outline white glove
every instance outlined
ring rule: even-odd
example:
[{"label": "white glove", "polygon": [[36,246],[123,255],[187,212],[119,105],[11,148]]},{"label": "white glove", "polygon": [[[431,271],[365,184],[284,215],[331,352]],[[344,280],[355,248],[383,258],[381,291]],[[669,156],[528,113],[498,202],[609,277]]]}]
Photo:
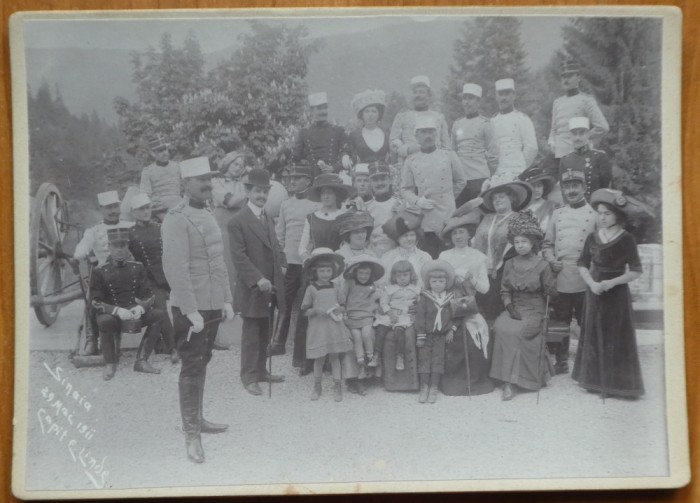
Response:
[{"label": "white glove", "polygon": [[342,165],[345,170],[350,170],[353,166],[352,162],[350,158],[346,153],[342,158],[341,163],[342,161]]},{"label": "white glove", "polygon": [[145,310],[142,306],[138,305],[136,306],[135,306],[129,310],[133,315],[134,320],[135,319],[140,319],[140,318],[144,313],[145,315]]},{"label": "white glove", "polygon": [[121,320],[130,320],[134,319],[134,314],[130,311],[129,310],[124,308],[118,307],[115,313],[117,317]]},{"label": "white glove", "polygon": [[232,303],[225,303],[223,309],[223,321],[226,322],[232,321],[234,319],[235,315],[233,308],[231,304]]},{"label": "white glove", "polygon": [[426,210],[430,210],[434,208],[435,206],[435,202],[424,197],[421,197],[417,200],[416,205],[420,208]]},{"label": "white glove", "polygon": [[195,311],[186,315],[188,319],[192,325],[192,333],[198,333],[202,331],[204,327],[204,322],[203,318],[199,312]]}]

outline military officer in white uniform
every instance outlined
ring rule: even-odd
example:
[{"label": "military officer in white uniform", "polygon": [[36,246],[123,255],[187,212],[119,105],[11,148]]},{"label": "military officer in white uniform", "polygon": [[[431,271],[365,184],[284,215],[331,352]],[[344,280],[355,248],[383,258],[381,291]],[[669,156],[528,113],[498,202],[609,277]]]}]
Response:
[{"label": "military officer in white uniform", "polygon": [[88,258],[92,252],[97,260],[97,266],[104,265],[109,253],[109,246],[107,234],[107,229],[118,228],[129,228],[135,223],[126,221],[120,220],[120,200],[117,191],[108,191],[97,194],[98,202],[103,218],[103,222],[89,228],[85,231],[81,241],[77,244],[73,254],[74,258],[81,260]]},{"label": "military officer in white uniform", "polygon": [[160,135],[153,135],[148,140],[149,151],[154,162],[143,169],[140,182],[140,191],[148,195],[152,202],[152,211],[154,216],[161,222],[166,212],[181,202],[181,188],[180,165],[170,159],[169,147],[165,139]]},{"label": "military officer in white uniform", "polygon": [[534,127],[532,122],[528,116],[514,108],[515,94],[515,85],[513,79],[502,79],[495,82],[499,112],[492,120],[496,140],[499,150],[499,160],[496,174],[501,174],[505,172],[509,172],[516,176],[532,165],[538,153],[538,146]]},{"label": "military officer in white uniform", "polygon": [[208,159],[204,156],[181,162],[181,169],[185,192],[185,199],[166,214],[161,230],[163,242],[163,268],[167,281],[171,288],[171,303],[176,340],[182,364],[179,379],[179,398],[188,458],[195,463],[204,463],[204,455],[200,433],[220,433],[227,430],[228,425],[211,423],[203,418],[203,397],[207,365],[211,358],[214,342],[220,321],[232,320],[234,316],[229,280],[223,256],[223,244],[221,231],[207,204],[212,196],[211,172]]},{"label": "military officer in white uniform", "polygon": [[554,100],[552,111],[552,122],[548,142],[556,159],[560,159],[575,150],[569,127],[569,120],[575,117],[587,117],[590,123],[590,138],[591,146],[596,146],[609,131],[609,124],[593,96],[580,92],[579,88],[580,78],[580,65],[575,61],[568,59],[561,64],[560,71],[561,81],[565,94]]},{"label": "military officer in white uniform", "polygon": [[421,149],[407,158],[402,170],[402,198],[410,204],[416,204],[422,211],[424,215],[421,225],[425,235],[425,250],[435,259],[444,248],[444,242],[438,237],[445,220],[450,217],[456,208],[455,199],[463,190],[467,180],[460,160],[452,150],[441,149],[436,146],[438,124],[433,116],[421,116],[415,119],[416,138]]},{"label": "military officer in white uniform", "polygon": [[436,124],[436,148],[450,148],[449,130],[444,115],[440,112],[430,109],[432,94],[430,79],[423,74],[412,78],[410,82],[413,98],[414,110],[405,111],[397,114],[393,121],[390,133],[390,144],[392,151],[396,152],[401,163],[410,155],[420,151],[420,147],[415,134],[417,117],[432,117]]},{"label": "military officer in white uniform", "polygon": [[[542,247],[543,256],[550,264],[551,270],[557,274],[557,290],[559,294],[555,302],[555,318],[569,325],[574,317],[580,325],[582,318],[582,310],[587,286],[580,274],[577,264],[586,239],[590,233],[594,231],[597,213],[588,203],[585,197],[585,187],[586,175],[583,171],[568,170],[561,175],[562,190],[568,205],[554,210]],[[569,337],[567,336],[556,346],[550,345],[556,357],[555,372],[561,374],[568,372]]]}]

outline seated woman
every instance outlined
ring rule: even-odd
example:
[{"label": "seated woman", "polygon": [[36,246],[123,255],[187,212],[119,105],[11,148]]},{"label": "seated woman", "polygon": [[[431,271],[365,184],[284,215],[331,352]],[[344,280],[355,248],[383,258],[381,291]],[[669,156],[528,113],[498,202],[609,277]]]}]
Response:
[{"label": "seated woman", "polygon": [[485,255],[469,246],[469,241],[480,219],[478,208],[482,203],[482,199],[478,197],[467,202],[455,211],[453,217],[447,220],[440,235],[452,248],[442,252],[438,257],[451,265],[455,271],[455,280],[454,293],[457,298],[463,299],[465,315],[460,317],[455,310],[455,325],[458,329],[453,340],[447,344],[445,367],[441,385],[442,393],[449,396],[466,395],[476,395],[490,393],[495,387],[489,376],[489,369],[491,349],[488,325],[476,307],[475,292],[483,294],[488,293],[489,285]]},{"label": "seated woman", "polygon": [[509,221],[515,217],[516,213],[526,207],[531,199],[532,189],[528,183],[520,181],[513,175],[509,173],[495,175],[483,184],[481,197],[483,201],[481,208],[486,214],[476,230],[472,242],[472,247],[486,255],[490,286],[486,294],[477,293],[477,301],[481,313],[491,323],[503,310],[503,305],[499,295],[503,267],[507,259],[513,256],[513,252],[507,238]]},{"label": "seated woman", "polygon": [[556,295],[556,287],[555,278],[548,263],[537,254],[543,238],[542,232],[536,218],[530,212],[518,214],[511,219],[508,228],[508,239],[512,243],[517,255],[506,262],[501,283],[501,296],[506,309],[496,320],[494,326],[495,338],[490,376],[504,383],[502,400],[512,400],[520,388],[536,391],[548,381],[552,374],[551,364],[544,353],[544,334],[542,334],[542,323],[546,311],[547,297]]}]

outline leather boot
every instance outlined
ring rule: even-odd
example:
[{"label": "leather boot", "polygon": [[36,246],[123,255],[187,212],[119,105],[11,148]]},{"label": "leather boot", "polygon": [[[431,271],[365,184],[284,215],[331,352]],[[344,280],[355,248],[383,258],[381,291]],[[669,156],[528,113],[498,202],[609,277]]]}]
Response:
[{"label": "leather boot", "polygon": [[105,363],[103,370],[103,379],[107,381],[112,379],[114,376],[116,372],[116,364],[112,363]]},{"label": "leather boot", "polygon": [[418,399],[419,403],[426,403],[428,399],[429,393],[429,388],[427,384],[422,384],[420,388],[419,397]]},{"label": "leather boot", "polygon": [[201,434],[199,414],[200,414],[200,377],[181,376],[179,380],[179,395],[181,414],[186,443],[186,451],[189,460],[196,463],[202,463],[205,461],[203,449],[201,443]]},{"label": "leather boot", "polygon": [[568,359],[569,355],[570,337],[565,337],[559,344],[556,353],[556,362],[554,368],[555,374],[559,375],[569,373]]},{"label": "leather boot", "polygon": [[91,333],[86,334],[86,339],[84,353],[86,355],[94,355],[98,353],[97,341],[95,335]]},{"label": "leather boot", "polygon": [[316,401],[320,398],[322,390],[321,382],[321,378],[315,378],[314,384],[314,388],[312,393],[311,398],[312,401]]},{"label": "leather boot", "polygon": [[438,395],[438,390],[440,379],[440,374],[431,373],[430,383],[428,395],[428,402],[432,404],[436,403]]},{"label": "leather boot", "polygon": [[203,416],[203,399],[206,376],[206,371],[200,378],[201,381],[199,389],[200,396],[199,403],[199,407],[200,429],[201,433],[212,434],[216,434],[226,432],[229,426],[228,424],[220,424],[207,421]]},{"label": "leather boot", "polygon": [[136,361],[134,365],[134,370],[138,372],[147,373],[160,374],[160,370],[152,367],[148,361],[148,358],[153,350],[156,340],[151,331],[151,327],[150,326],[144,335],[139,346],[136,357]]},{"label": "leather boot", "polygon": [[503,387],[502,394],[502,401],[509,401],[513,399],[517,393],[514,386],[513,385],[509,383],[505,383]]}]

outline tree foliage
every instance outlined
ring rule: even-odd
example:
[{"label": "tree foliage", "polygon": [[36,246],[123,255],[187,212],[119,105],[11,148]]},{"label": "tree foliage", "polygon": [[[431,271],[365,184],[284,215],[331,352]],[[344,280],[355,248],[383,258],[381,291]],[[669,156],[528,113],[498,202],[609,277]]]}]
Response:
[{"label": "tree foliage", "polygon": [[645,239],[657,240],[660,236],[662,159],[661,154],[661,21],[649,18],[575,18],[563,31],[566,52],[581,62],[584,77],[597,98],[610,125],[610,132],[603,140],[602,147],[610,152],[618,168],[616,187],[640,199],[652,207],[657,215],[656,226],[647,230]]}]

